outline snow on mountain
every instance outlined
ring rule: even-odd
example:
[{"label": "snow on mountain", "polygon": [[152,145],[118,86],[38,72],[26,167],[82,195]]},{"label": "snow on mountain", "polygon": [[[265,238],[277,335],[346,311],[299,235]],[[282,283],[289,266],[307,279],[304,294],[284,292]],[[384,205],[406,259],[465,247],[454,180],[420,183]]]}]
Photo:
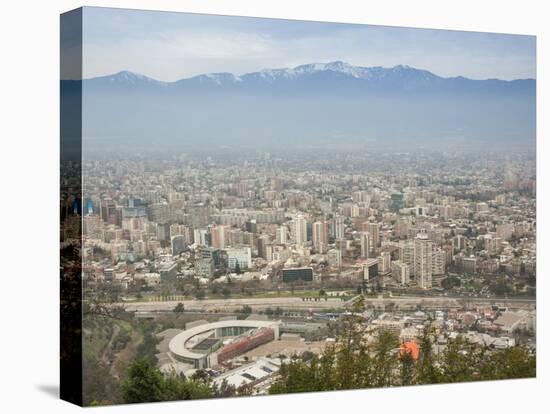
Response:
[{"label": "snow on mountain", "polygon": [[512,81],[504,81],[496,79],[474,80],[459,76],[448,78],[438,76],[429,71],[404,65],[398,65],[388,68],[377,66],[369,67],[355,66],[343,61],[333,61],[325,63],[311,63],[289,68],[266,69],[237,76],[231,73],[213,73],[203,74],[173,82],[162,82],[149,77],[128,71],[122,71],[115,74],[91,79],[87,81],[101,89],[116,87],[117,89],[128,87],[135,90],[141,87],[150,90],[160,87],[165,88],[177,85],[177,90],[188,88],[197,91],[205,89],[211,91],[227,88],[234,90],[258,91],[281,90],[298,87],[303,91],[308,90],[355,91],[359,93],[377,91],[401,91],[409,93],[459,93],[466,92],[471,93],[508,91],[533,93],[535,81],[533,79]]},{"label": "snow on mountain", "polygon": [[221,86],[222,85],[228,83],[242,82],[241,78],[230,73],[210,73],[208,74],[204,74],[192,77],[192,78],[183,79],[177,82],[188,81],[197,81],[200,83],[213,83]]},{"label": "snow on mountain", "polygon": [[212,73],[197,75],[190,78],[184,78],[175,82],[162,82],[140,74],[125,70],[112,75],[103,76],[90,79],[91,80],[100,80],[112,83],[125,83],[129,84],[148,83],[157,83],[161,84],[178,83],[189,81],[196,81],[200,83],[214,83],[221,86],[228,83],[242,82],[247,79],[262,80],[268,83],[281,79],[294,79],[305,76],[323,72],[332,72],[341,74],[358,79],[368,80],[379,79],[386,77],[390,74],[403,73],[408,73],[421,74],[426,78],[428,77],[437,78],[437,76],[427,71],[417,69],[404,65],[399,65],[392,68],[354,66],[342,61],[335,61],[326,63],[313,63],[301,65],[291,68],[265,69],[256,72],[252,72],[237,76],[231,73]]},{"label": "snow on mountain", "polygon": [[[532,79],[510,81],[496,80],[474,80],[461,77],[444,78],[425,70],[403,65],[388,68],[355,66],[341,61],[311,63],[288,68],[266,69],[236,76],[230,73],[207,73],[173,82],[160,82],[145,76],[126,71],[107,76],[83,81],[86,109],[83,113],[87,135],[125,142],[129,139],[148,143],[152,136],[169,145],[192,145],[208,148],[229,143],[247,148],[264,145],[318,145],[321,140],[328,142],[340,141],[348,145],[366,142],[383,147],[387,143],[394,148],[432,148],[445,142],[467,147],[491,148],[504,142],[533,145],[535,134],[535,99],[536,81]],[[62,90],[71,92],[69,80]]]},{"label": "snow on mountain", "polygon": [[112,75],[109,75],[96,78],[92,78],[95,80],[101,79],[110,83],[121,83],[132,84],[147,83],[162,84],[166,82],[159,81],[141,74],[125,70]]}]

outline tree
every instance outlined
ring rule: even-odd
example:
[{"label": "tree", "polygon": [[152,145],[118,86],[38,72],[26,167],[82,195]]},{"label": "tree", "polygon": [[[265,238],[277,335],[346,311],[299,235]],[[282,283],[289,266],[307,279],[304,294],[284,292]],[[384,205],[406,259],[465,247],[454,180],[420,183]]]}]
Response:
[{"label": "tree", "polygon": [[491,355],[484,361],[480,371],[480,379],[485,380],[507,379],[516,378],[528,378],[536,376],[536,356],[529,351],[527,347],[511,347]]},{"label": "tree", "polygon": [[190,380],[181,375],[173,373],[165,376],[157,369],[153,368],[147,359],[138,359],[130,365],[127,378],[121,385],[121,389],[124,402],[131,403],[151,402],[208,398],[213,396],[208,383],[202,380]]},{"label": "tree", "polygon": [[127,379],[123,382],[121,387],[123,398],[126,403],[156,402],[164,400],[164,382],[162,374],[157,370],[151,367],[150,362],[143,358],[137,360],[130,365]]},{"label": "tree", "polygon": [[449,290],[455,287],[460,287],[461,283],[461,281],[458,277],[454,276],[450,276],[445,278],[441,281],[441,285],[444,289]]},{"label": "tree", "polygon": [[203,300],[205,298],[205,294],[204,290],[200,289],[198,289],[195,293],[195,298],[198,300]]},{"label": "tree", "polygon": [[477,365],[475,360],[477,352],[482,352],[481,349],[476,349],[476,347],[469,344],[466,340],[461,337],[457,337],[456,339],[449,342],[443,355],[443,359],[441,365],[441,369],[440,382],[446,383],[457,382],[464,382],[476,380],[475,371]]},{"label": "tree", "polygon": [[174,313],[183,313],[184,311],[184,304],[180,302],[175,306],[174,310]]},{"label": "tree", "polygon": [[178,375],[174,373],[164,379],[163,390],[163,401],[189,400],[193,399],[212,398],[212,392],[208,384],[201,381],[195,381],[186,379],[184,375]]},{"label": "tree", "polygon": [[375,374],[374,381],[374,386],[379,387],[384,387],[391,386],[394,381],[393,374],[396,370],[398,361],[393,350],[398,347],[398,339],[393,333],[386,331],[379,332],[379,336],[374,346],[374,358],[373,358]]},{"label": "tree", "polygon": [[223,287],[222,294],[226,299],[230,297],[231,296],[231,292],[226,286],[224,289]]},{"label": "tree", "polygon": [[400,367],[400,373],[401,385],[405,386],[414,384],[416,379],[415,378],[415,362],[412,355],[411,351],[406,350],[401,353],[399,359]]},{"label": "tree", "polygon": [[439,382],[439,373],[435,363],[435,356],[433,352],[433,347],[432,342],[434,334],[434,330],[430,319],[427,323],[421,336],[419,345],[420,351],[419,359],[417,365],[417,382],[420,384],[433,384]]},{"label": "tree", "polygon": [[505,295],[513,292],[513,288],[510,285],[506,280],[505,278],[499,278],[496,283],[490,286],[491,291],[496,295],[499,296],[503,296]]},{"label": "tree", "polygon": [[252,308],[248,305],[243,305],[243,306],[240,311],[240,313],[242,313],[246,315],[248,315],[252,313]]},{"label": "tree", "polygon": [[419,340],[419,352],[418,357],[404,348],[399,352],[395,352],[398,345],[397,339],[392,333],[381,331],[373,342],[367,342],[365,338],[361,310],[365,305],[362,297],[353,306],[351,314],[345,316],[337,334],[338,339],[336,343],[325,348],[321,355],[312,355],[307,358],[292,358],[291,362],[282,364],[278,377],[269,390],[270,394],[322,391],[420,384],[427,384],[512,378],[527,378],[536,376],[536,357],[526,347],[514,347],[503,350],[490,350],[486,347],[473,344],[460,336],[449,342],[445,351],[437,354],[432,350],[435,334],[431,320],[426,325],[424,331]]}]

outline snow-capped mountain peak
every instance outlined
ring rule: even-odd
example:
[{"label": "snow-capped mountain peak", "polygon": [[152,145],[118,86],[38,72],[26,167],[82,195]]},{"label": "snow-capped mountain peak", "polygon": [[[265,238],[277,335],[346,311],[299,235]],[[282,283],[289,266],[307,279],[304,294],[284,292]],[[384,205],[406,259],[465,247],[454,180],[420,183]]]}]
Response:
[{"label": "snow-capped mountain peak", "polygon": [[223,72],[218,73],[210,73],[196,76],[192,78],[196,80],[200,83],[212,83],[216,84],[220,86],[226,83],[230,83],[241,82],[242,80],[241,78],[231,73]]},{"label": "snow-capped mountain peak", "polygon": [[123,70],[115,74],[103,77],[108,81],[112,83],[122,83],[135,84],[140,82],[157,83],[163,83],[161,82],[141,74],[133,72],[127,70]]}]

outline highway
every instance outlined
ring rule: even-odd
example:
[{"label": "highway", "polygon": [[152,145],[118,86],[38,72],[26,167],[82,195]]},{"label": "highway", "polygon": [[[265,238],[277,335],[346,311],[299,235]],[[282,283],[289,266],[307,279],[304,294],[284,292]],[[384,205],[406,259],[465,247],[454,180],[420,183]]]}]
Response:
[{"label": "highway", "polygon": [[[325,309],[344,308],[349,305],[351,301],[345,302],[338,298],[330,298],[317,301],[304,301],[299,297],[282,297],[278,298],[259,298],[217,299],[170,301],[130,302],[116,303],[129,311],[147,312],[170,311],[179,303],[183,303],[186,310],[207,311],[233,311],[249,305],[254,310],[262,310],[279,307],[284,309],[307,310],[319,311]],[[490,305],[494,304],[532,309],[536,308],[536,300],[528,298],[512,298],[508,299],[500,298],[442,297],[424,296],[404,296],[388,298],[366,298],[364,303],[380,309],[393,302],[395,309],[407,310],[416,308],[419,304],[424,308],[436,309],[457,308],[463,307],[465,303],[469,306]]]}]

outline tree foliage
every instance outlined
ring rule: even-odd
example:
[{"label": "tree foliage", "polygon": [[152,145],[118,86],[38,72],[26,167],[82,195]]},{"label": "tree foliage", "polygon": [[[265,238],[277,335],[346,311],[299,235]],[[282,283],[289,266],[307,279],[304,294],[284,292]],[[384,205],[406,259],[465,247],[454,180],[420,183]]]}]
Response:
[{"label": "tree foliage", "polygon": [[[282,365],[279,376],[270,389],[271,394],[338,390],[422,384],[427,384],[534,377],[536,373],[536,357],[527,348],[518,346],[502,350],[496,350],[472,344],[460,336],[450,341],[441,353],[434,353],[435,332],[429,321],[418,341],[419,353],[415,359],[410,351],[400,348],[397,337],[390,332],[380,331],[375,340],[366,341],[362,319],[356,311],[345,318],[336,343],[325,348],[321,355],[314,355],[307,361],[295,357],[288,363]],[[357,312],[362,301],[358,301]]]},{"label": "tree foliage", "polygon": [[121,391],[124,402],[129,403],[154,402],[192,399],[209,398],[213,396],[212,392],[207,383],[200,381],[190,380],[181,375],[173,373],[169,375],[164,375],[157,369],[153,367],[147,359],[142,358],[135,361],[130,365],[127,378],[121,385]]}]

